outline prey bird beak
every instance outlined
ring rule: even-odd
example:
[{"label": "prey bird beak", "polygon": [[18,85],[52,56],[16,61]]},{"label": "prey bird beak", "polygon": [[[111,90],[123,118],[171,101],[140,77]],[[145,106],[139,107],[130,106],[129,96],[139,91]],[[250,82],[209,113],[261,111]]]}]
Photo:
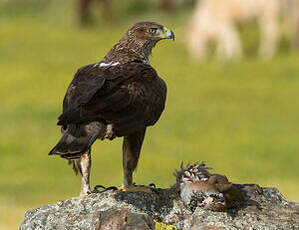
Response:
[{"label": "prey bird beak", "polygon": [[163,33],[159,35],[155,36],[158,38],[165,39],[172,39],[173,41],[175,40],[175,36],[173,32],[174,31],[172,31],[169,29],[165,27],[163,27]]}]

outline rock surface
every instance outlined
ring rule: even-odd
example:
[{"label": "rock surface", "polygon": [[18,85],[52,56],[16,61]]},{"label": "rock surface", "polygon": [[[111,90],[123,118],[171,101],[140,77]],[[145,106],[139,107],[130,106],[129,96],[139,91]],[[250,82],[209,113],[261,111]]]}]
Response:
[{"label": "rock surface", "polygon": [[242,229],[270,229],[299,229],[299,204],[286,200],[276,188],[262,188],[257,185],[244,185],[236,185],[244,192],[245,200],[240,202],[234,207],[225,212],[214,212],[197,207],[193,213],[184,204],[177,193],[170,189],[153,189],[153,193],[112,191],[108,191],[101,193],[94,193],[84,197],[78,197],[58,202],[55,204],[48,204],[29,211],[25,214],[25,219],[18,230],[59,229],[95,229],[112,230],[174,229],[199,230]]}]

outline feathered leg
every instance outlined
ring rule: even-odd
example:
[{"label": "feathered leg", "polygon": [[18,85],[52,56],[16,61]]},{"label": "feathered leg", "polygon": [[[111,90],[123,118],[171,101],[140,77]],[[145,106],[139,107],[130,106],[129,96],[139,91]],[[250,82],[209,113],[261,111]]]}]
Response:
[{"label": "feathered leg", "polygon": [[136,132],[128,136],[124,136],[123,147],[123,161],[124,179],[124,183],[122,189],[122,190],[127,191],[136,191],[136,190],[140,191],[145,191],[145,189],[137,189],[132,186],[133,184],[133,171],[136,169],[141,149],[145,134],[145,133],[146,128]]},{"label": "feathered leg", "polygon": [[90,149],[80,156],[80,158],[73,159],[69,159],[69,164],[71,164],[76,175],[79,173],[81,177],[81,189],[80,196],[84,196],[89,194],[90,192],[91,194],[89,180],[90,176],[91,162],[91,149]]},{"label": "feathered leg", "polygon": [[89,149],[88,151],[81,156],[80,161],[81,180],[81,189],[80,196],[85,196],[91,193],[90,188],[90,184],[89,180],[90,178],[91,160],[91,150]]}]

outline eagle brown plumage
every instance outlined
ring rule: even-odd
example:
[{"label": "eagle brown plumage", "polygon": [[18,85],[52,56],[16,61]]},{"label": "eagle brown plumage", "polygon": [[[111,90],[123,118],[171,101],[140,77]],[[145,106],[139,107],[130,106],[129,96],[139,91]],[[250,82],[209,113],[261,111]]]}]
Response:
[{"label": "eagle brown plumage", "polygon": [[75,171],[81,173],[82,179],[81,196],[90,192],[89,179],[91,160],[91,147],[96,139],[113,139],[117,137],[124,137],[123,148],[124,188],[127,189],[133,185],[132,174],[136,167],[147,126],[155,125],[164,109],[166,96],[166,84],[157,74],[155,70],[150,66],[149,57],[152,49],[159,40],[166,39],[175,39],[172,31],[161,25],[153,22],[141,22],[134,25],[107,54],[102,61],[80,68],[68,88],[63,103],[63,112],[59,119],[58,123],[62,128],[62,137],[56,146],[50,151],[50,155],[58,155],[69,160]]}]

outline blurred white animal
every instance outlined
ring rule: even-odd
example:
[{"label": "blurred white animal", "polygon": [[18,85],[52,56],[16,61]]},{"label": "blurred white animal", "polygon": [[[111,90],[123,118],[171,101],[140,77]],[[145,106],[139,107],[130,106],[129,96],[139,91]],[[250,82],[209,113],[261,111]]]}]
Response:
[{"label": "blurred white animal", "polygon": [[221,58],[229,59],[230,58],[237,58],[242,56],[242,49],[237,29],[236,23],[240,23],[252,19],[257,19],[260,29],[261,38],[259,52],[260,55],[264,57],[271,57],[275,53],[277,44],[279,28],[280,4],[280,0],[198,0],[188,30],[187,36],[188,48],[192,56],[198,59],[204,58],[207,54],[208,43],[211,41],[217,43],[217,55]]},{"label": "blurred white animal", "polygon": [[292,29],[291,27],[292,35],[292,44],[293,48],[299,50],[299,0],[290,0],[292,5],[291,6],[291,23]]},{"label": "blurred white animal", "polygon": [[290,37],[290,41],[291,47],[294,50],[299,50],[299,0],[280,0],[282,4],[282,11],[283,19],[284,19],[287,30],[288,37]]}]

